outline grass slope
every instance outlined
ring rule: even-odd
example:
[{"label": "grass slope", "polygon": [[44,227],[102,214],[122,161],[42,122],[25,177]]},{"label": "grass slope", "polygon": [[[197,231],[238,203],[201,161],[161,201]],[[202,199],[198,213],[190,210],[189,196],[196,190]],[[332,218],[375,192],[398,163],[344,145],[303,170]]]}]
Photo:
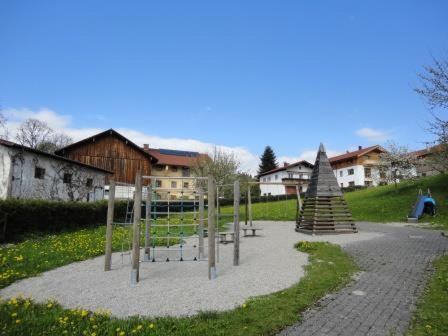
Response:
[{"label": "grass slope", "polygon": [[406,181],[399,184],[397,189],[392,185],[382,186],[375,188],[370,188],[358,191],[346,193],[345,198],[349,205],[355,220],[362,221],[387,222],[401,222],[406,221],[407,216],[416,200],[419,189],[425,192],[429,188],[438,205],[438,214],[434,217],[424,216],[420,221],[429,222],[441,227],[448,227],[448,175],[438,175],[436,176],[421,178],[415,181]]},{"label": "grass slope", "polygon": [[448,335],[448,256],[443,256],[436,261],[434,265],[436,270],[425,290],[425,293],[418,305],[417,311],[414,315],[411,327],[407,334],[409,336],[434,335]]},{"label": "grass slope", "polygon": [[[425,192],[429,188],[437,202],[438,208],[438,212],[435,217],[425,216],[420,220],[423,222],[431,222],[435,227],[448,228],[448,175],[436,175],[438,176],[427,177],[412,181],[406,181],[399,184],[397,189],[392,185],[383,186],[345,193],[344,197],[347,201],[352,212],[353,218],[357,221],[388,222],[403,222],[407,221],[407,216],[411,210],[416,200],[419,189]],[[285,220],[290,221],[295,220],[296,214],[296,200],[290,200],[286,201],[253,203],[252,208],[253,220]],[[232,207],[222,207],[222,213],[230,213],[233,211]],[[244,222],[245,214],[245,209],[242,205],[240,218]]]},{"label": "grass slope", "polygon": [[285,290],[268,295],[253,298],[238,308],[225,312],[205,312],[191,318],[163,318],[153,319],[137,318],[121,319],[111,318],[100,312],[95,313],[82,310],[66,310],[55,303],[39,304],[27,299],[13,299],[0,303],[0,325],[1,335],[88,335],[92,336],[109,335],[119,336],[134,335],[273,335],[285,326],[296,322],[299,318],[298,313],[304,310],[330,291],[336,290],[349,282],[357,267],[351,258],[344,253],[339,246],[327,243],[319,243],[301,242],[296,246],[299,250],[310,254],[310,264],[305,267],[305,275],[299,283]]}]

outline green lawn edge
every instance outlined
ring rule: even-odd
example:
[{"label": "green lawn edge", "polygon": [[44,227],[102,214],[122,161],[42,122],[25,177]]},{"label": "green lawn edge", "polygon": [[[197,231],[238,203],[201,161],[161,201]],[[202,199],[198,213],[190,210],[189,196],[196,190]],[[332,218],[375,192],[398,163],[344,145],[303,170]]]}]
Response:
[{"label": "green lawn edge", "polygon": [[271,294],[252,298],[238,308],[224,312],[204,312],[196,316],[188,318],[162,318],[150,319],[135,317],[124,319],[113,318],[102,312],[90,312],[79,310],[68,310],[64,309],[56,303],[39,304],[27,299],[14,299],[0,303],[1,335],[89,335],[93,336],[108,335],[120,336],[129,335],[268,335],[274,334],[285,327],[294,323],[300,319],[300,313],[312,305],[328,293],[338,290],[351,281],[353,275],[358,269],[353,259],[349,256],[337,245],[320,242],[299,242],[296,247],[300,251],[308,253],[310,263],[305,266],[305,275],[297,284],[287,289]]},{"label": "green lawn edge", "polygon": [[428,283],[425,289],[424,294],[417,305],[417,309],[413,317],[410,328],[406,335],[409,336],[434,335],[448,335],[448,255],[444,255],[434,262],[435,271]]}]

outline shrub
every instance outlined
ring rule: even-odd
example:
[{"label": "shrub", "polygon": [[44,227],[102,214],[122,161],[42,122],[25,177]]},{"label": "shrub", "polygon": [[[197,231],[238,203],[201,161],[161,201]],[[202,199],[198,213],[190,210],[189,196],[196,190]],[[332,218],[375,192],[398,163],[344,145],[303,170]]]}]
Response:
[{"label": "shrub", "polygon": [[[31,234],[54,233],[75,230],[82,228],[93,227],[106,223],[107,205],[107,201],[89,202],[91,203],[79,202],[69,202],[42,200],[28,200],[8,199],[6,200],[0,200],[0,241],[5,242],[12,242],[23,239],[23,237]],[[117,201],[115,204],[115,219],[118,220],[124,218],[126,211],[126,201]]]}]

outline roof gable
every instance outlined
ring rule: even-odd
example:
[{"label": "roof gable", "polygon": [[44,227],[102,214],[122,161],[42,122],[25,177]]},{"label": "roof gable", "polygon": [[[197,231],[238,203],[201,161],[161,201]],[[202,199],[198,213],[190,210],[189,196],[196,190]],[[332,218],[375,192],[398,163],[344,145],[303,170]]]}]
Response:
[{"label": "roof gable", "polygon": [[149,148],[145,149],[145,151],[149,153],[157,159],[157,164],[177,166],[190,167],[194,166],[198,160],[205,158],[204,159],[210,158],[207,154],[203,154],[198,152],[185,151],[164,149]]},{"label": "roof gable", "polygon": [[63,155],[66,150],[70,150],[79,147],[86,143],[93,142],[98,138],[102,138],[108,136],[114,136],[122,141],[127,145],[132,147],[147,157],[153,162],[155,162],[158,160],[148,152],[144,150],[144,149],[122,135],[113,129],[108,130],[104,131],[69,145],[56,151],[55,154],[59,155]]},{"label": "roof gable", "polygon": [[103,172],[110,174],[114,174],[111,171],[93,166],[88,164],[82,163],[78,161],[72,160],[59,155],[53,154],[35,149],[30,147],[24,146],[7,140],[1,139],[0,140],[0,145],[3,145],[8,147],[17,149],[33,153],[47,157],[55,160],[67,162],[76,165],[95,170]]},{"label": "roof gable", "polygon": [[309,168],[313,169],[314,165],[305,160],[302,160],[300,161],[277,168],[271,170],[258,175],[259,177],[271,174],[277,172],[283,171],[296,166],[301,165],[305,166]]},{"label": "roof gable", "polygon": [[374,151],[386,152],[386,150],[379,145],[375,145],[369,147],[363,148],[356,151],[349,152],[347,153],[329,158],[329,163],[334,163],[351,159],[358,158],[371,152]]}]

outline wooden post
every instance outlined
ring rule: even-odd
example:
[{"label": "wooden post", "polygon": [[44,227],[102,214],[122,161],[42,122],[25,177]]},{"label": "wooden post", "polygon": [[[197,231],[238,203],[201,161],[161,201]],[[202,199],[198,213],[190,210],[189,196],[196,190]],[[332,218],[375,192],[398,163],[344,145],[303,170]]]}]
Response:
[{"label": "wooden post", "polygon": [[134,209],[133,236],[132,253],[132,260],[131,281],[131,285],[136,285],[139,281],[139,274],[140,252],[140,224],[141,216],[142,194],[142,176],[140,171],[138,171],[135,180],[135,186]]},{"label": "wooden post", "polygon": [[199,190],[199,228],[198,232],[199,236],[199,259],[203,258],[204,256],[204,192],[201,187]]},{"label": "wooden post", "polygon": [[114,209],[115,191],[115,181],[112,179],[110,179],[109,187],[108,208],[107,212],[106,233],[105,257],[104,271],[109,271],[111,268],[112,248],[113,226]]},{"label": "wooden post", "polygon": [[[247,226],[248,222],[248,191],[247,191],[245,199],[245,226]],[[247,182],[247,188],[249,188],[249,184]]]},{"label": "wooden post", "polygon": [[239,237],[240,231],[240,222],[239,224],[240,218],[240,184],[238,180],[237,179],[234,183],[234,252],[233,265],[238,267],[239,263],[239,245],[240,241]]},{"label": "wooden post", "polygon": [[251,194],[251,188],[249,183],[248,188],[248,205],[249,221],[249,225],[251,226],[253,225],[252,220],[252,211]]},{"label": "wooden post", "polygon": [[299,189],[299,185],[296,185],[297,202],[296,219],[297,224],[299,221],[300,213],[302,209],[302,203]]},{"label": "wooden post", "polygon": [[213,178],[210,174],[208,177],[208,276],[210,280],[216,278],[215,248],[215,222],[216,218],[215,216],[216,188],[215,183]]},{"label": "wooden post", "polygon": [[152,186],[148,184],[147,189],[146,205],[145,218],[145,244],[144,257],[144,261],[150,261],[150,251],[151,245],[150,247],[151,237],[151,220],[152,222],[151,216]]}]

